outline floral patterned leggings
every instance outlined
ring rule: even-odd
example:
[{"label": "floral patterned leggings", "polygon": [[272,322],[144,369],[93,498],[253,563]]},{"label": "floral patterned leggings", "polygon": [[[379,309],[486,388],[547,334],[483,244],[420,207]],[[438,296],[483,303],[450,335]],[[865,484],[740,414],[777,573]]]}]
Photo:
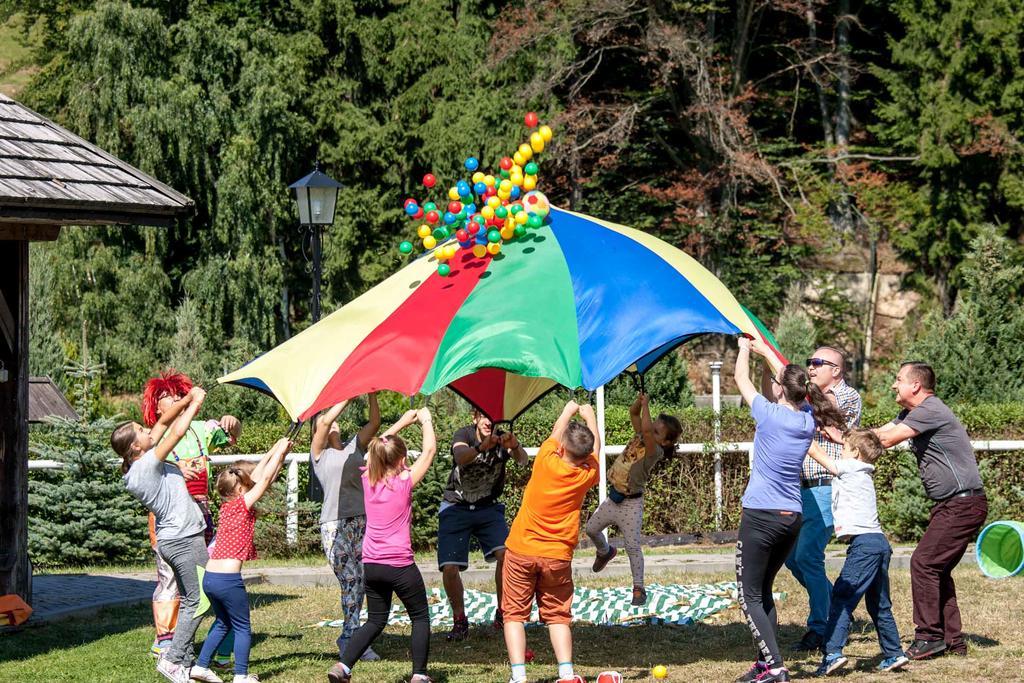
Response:
[{"label": "floral patterned leggings", "polygon": [[362,558],[362,544],[366,527],[366,516],[357,516],[321,524],[321,543],[327,559],[339,582],[341,591],[341,605],[344,622],[341,638],[348,639],[359,626],[359,619],[363,604],[365,591]]}]

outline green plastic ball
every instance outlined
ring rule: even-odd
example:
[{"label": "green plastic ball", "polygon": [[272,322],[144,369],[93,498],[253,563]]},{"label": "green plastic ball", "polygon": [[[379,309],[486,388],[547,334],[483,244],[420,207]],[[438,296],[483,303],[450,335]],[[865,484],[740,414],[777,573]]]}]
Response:
[{"label": "green plastic ball", "polygon": [[500,241],[501,239],[500,231],[493,228],[488,231],[487,237],[489,242],[496,243]]},{"label": "green plastic ball", "polygon": [[517,225],[514,229],[514,236],[518,238],[523,236],[526,234],[526,230],[525,226],[521,225]]},{"label": "green plastic ball", "polygon": [[531,214],[528,219],[528,225],[532,228],[539,228],[543,223],[543,219],[535,214]]},{"label": "green plastic ball", "polygon": [[446,277],[450,274],[451,270],[450,266],[446,263],[443,263],[438,266],[438,275],[442,277]]},{"label": "green plastic ball", "polygon": [[447,237],[445,228],[437,227],[432,232],[434,239],[440,241]]},{"label": "green plastic ball", "polygon": [[500,206],[494,210],[496,216],[501,219],[506,219],[508,215],[508,209],[504,206]]},{"label": "green plastic ball", "polygon": [[524,172],[528,175],[537,175],[539,168],[537,163],[531,161],[531,162],[527,163],[524,168]]},{"label": "green plastic ball", "polygon": [[411,242],[407,241],[402,241],[399,246],[399,251],[403,254],[408,254],[412,252],[413,246]]},{"label": "green plastic ball", "polygon": [[520,213],[523,209],[522,204],[515,203],[510,206],[510,210],[513,215]]},{"label": "green plastic ball", "polygon": [[437,208],[436,204],[432,202],[427,202],[423,205],[423,209],[425,213],[436,210]]}]

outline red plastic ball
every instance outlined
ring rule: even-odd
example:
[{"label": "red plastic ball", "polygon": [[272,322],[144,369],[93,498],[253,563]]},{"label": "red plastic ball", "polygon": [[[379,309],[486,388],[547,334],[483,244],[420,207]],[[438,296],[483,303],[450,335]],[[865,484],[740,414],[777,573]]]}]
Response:
[{"label": "red plastic ball", "polygon": [[423,178],[422,182],[425,187],[429,188],[433,188],[436,184],[436,178],[433,174],[427,173]]},{"label": "red plastic ball", "polygon": [[415,214],[411,215],[414,220],[419,220],[423,218],[424,216],[424,212],[422,208],[423,207],[419,207]]},{"label": "red plastic ball", "polygon": [[536,113],[532,112],[528,112],[524,118],[524,122],[527,127],[532,128],[538,125],[538,117]]},{"label": "red plastic ball", "polygon": [[464,229],[459,229],[456,233],[456,237],[459,242],[467,242],[470,236],[468,232]]},{"label": "red plastic ball", "polygon": [[417,202],[415,199],[411,198],[407,198],[403,204],[403,208],[407,208],[410,204],[416,204]]},{"label": "red plastic ball", "polygon": [[432,225],[437,223],[439,220],[439,215],[437,211],[432,210],[426,213],[425,217],[427,222]]},{"label": "red plastic ball", "polygon": [[534,653],[531,649],[527,648],[525,652],[525,659],[526,663],[531,663],[534,659]]},{"label": "red plastic ball", "polygon": [[448,211],[453,214],[458,214],[462,209],[462,203],[458,201],[451,201],[448,206]]},{"label": "red plastic ball", "polygon": [[467,228],[470,236],[475,236],[479,232],[480,228],[479,224],[475,222],[470,222]]},{"label": "red plastic ball", "polygon": [[498,193],[496,187],[491,186],[493,187],[488,187],[486,191],[484,196],[487,197],[494,196]]},{"label": "red plastic ball", "polygon": [[513,160],[509,157],[504,157],[499,161],[500,168],[507,171],[511,169],[514,164]]}]

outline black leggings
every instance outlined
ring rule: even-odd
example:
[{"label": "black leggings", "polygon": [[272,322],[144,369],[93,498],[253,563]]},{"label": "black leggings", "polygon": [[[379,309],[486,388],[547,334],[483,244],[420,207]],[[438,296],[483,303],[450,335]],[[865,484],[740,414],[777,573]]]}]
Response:
[{"label": "black leggings", "polygon": [[798,513],[743,508],[741,517],[736,554],[736,571],[738,587],[738,601],[753,635],[758,651],[758,660],[763,662],[770,668],[783,667],[783,662],[777,640],[777,614],[773,597],[773,585],[775,577],[787,558],[797,538],[802,522],[802,515]]},{"label": "black leggings", "polygon": [[340,660],[350,669],[385,628],[390,614],[393,594],[397,595],[407,611],[412,623],[412,641],[413,675],[427,676],[430,631],[429,612],[424,582],[416,564],[412,564],[402,567],[371,563],[364,563],[364,581],[367,603],[368,621],[353,633]]}]

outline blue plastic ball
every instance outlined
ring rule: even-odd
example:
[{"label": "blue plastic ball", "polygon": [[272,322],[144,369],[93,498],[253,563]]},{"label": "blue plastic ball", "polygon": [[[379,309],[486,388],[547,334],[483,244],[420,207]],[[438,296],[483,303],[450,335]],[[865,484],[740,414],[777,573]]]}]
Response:
[{"label": "blue plastic ball", "polygon": [[456,188],[460,196],[463,197],[471,195],[471,189],[469,183],[463,180],[461,180],[457,183]]},{"label": "blue plastic ball", "polygon": [[415,215],[419,210],[419,206],[414,203],[409,203],[405,208],[405,212],[410,216]]},{"label": "blue plastic ball", "polygon": [[519,186],[514,185],[511,190],[510,198],[513,200],[519,199],[521,195],[521,190]]},{"label": "blue plastic ball", "polygon": [[475,204],[471,203],[464,207],[464,209],[467,213],[467,215],[472,216],[476,214],[478,210]]},{"label": "blue plastic ball", "polygon": [[469,157],[464,161],[465,168],[469,171],[476,171],[479,166],[479,161],[474,157]]},{"label": "blue plastic ball", "polygon": [[446,211],[443,218],[445,224],[449,225],[454,223],[457,219],[456,215],[448,211]]},{"label": "blue plastic ball", "polygon": [[481,181],[475,184],[473,190],[479,195],[483,195],[487,192],[487,187],[485,183]]}]

